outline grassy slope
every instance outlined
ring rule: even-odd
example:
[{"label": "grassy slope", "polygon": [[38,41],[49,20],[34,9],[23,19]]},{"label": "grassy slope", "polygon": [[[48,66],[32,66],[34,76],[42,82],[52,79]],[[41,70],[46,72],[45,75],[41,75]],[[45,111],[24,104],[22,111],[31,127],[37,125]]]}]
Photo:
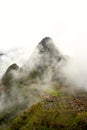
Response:
[{"label": "grassy slope", "polygon": [[59,96],[51,96],[48,98],[47,98],[41,102],[37,104],[32,106],[29,110],[24,111],[24,113],[20,115],[20,116],[13,120],[12,124],[10,124],[10,128],[9,126],[8,130],[59,130],[86,130],[87,124],[87,94],[83,94],[75,98],[75,97],[67,95],[63,95],[63,94]]}]

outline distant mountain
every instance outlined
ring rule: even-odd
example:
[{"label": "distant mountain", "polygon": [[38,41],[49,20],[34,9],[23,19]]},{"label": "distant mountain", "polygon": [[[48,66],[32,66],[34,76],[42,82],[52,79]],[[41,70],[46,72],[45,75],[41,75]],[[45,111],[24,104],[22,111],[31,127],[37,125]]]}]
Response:
[{"label": "distant mountain", "polygon": [[[2,77],[0,84],[1,90],[0,89],[1,104],[3,105],[3,109],[1,109],[1,113],[3,113],[0,120],[2,125],[4,124],[3,119],[4,121],[5,116],[9,116],[9,119],[6,119],[7,123],[15,117],[20,113],[26,108],[30,107],[31,105],[40,101],[44,99],[45,95],[50,95],[48,94],[51,88],[52,89],[57,89],[57,92],[64,84],[64,82],[65,78],[62,71],[62,67],[63,67],[67,64],[68,60],[68,58],[60,53],[59,51],[54,44],[53,40],[51,38],[47,37],[41,40],[41,41],[36,47],[34,51],[29,59],[24,65],[20,67],[16,64],[15,63],[9,66],[8,68]],[[17,112],[16,110],[17,108]]]},{"label": "distant mountain", "polygon": [[[13,64],[10,66],[2,77],[1,82],[1,87],[2,85],[5,91],[10,91],[10,88],[11,90],[13,86],[15,86],[19,88],[23,88],[21,87],[25,86],[29,88],[28,86],[30,86],[34,84],[37,84],[38,87],[40,83],[41,84],[47,85],[50,84],[54,85],[54,84],[62,86],[64,82],[64,78],[65,78],[63,74],[62,73],[62,67],[67,63],[68,59],[67,60],[66,56],[62,55],[59,51],[55,46],[52,39],[49,37],[45,37],[45,38],[41,40],[41,41],[37,46],[31,56],[29,60],[20,68],[19,68],[17,64]],[[35,87],[33,88],[39,90],[38,89],[37,87],[35,88]]]},{"label": "distant mountain", "polygon": [[[50,84],[55,84],[59,86],[59,84],[63,85],[64,81],[64,75],[62,75],[62,67],[66,64],[68,60],[65,56],[61,54],[54,44],[52,39],[49,37],[45,37],[45,38],[41,40],[41,41],[37,46],[31,56],[29,60],[20,68],[19,68],[17,64],[12,64],[7,70],[3,76],[2,75],[1,83],[4,87],[5,91],[10,91],[10,90],[14,85],[14,83],[16,87],[19,86],[23,87],[24,86],[28,86],[35,83],[36,85],[36,82],[38,87],[38,84],[45,84],[43,85]],[[36,89],[38,89],[37,87]]]}]

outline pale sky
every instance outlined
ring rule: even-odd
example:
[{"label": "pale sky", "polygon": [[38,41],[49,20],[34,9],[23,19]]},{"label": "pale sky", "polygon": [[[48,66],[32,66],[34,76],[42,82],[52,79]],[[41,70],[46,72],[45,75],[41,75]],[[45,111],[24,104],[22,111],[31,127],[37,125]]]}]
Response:
[{"label": "pale sky", "polygon": [[16,47],[24,47],[28,48],[32,51],[41,39],[46,36],[50,36],[54,41],[57,47],[59,47],[61,51],[72,56],[76,56],[83,59],[87,61],[87,57],[86,59],[87,53],[87,0],[0,0],[0,50],[4,50]]}]

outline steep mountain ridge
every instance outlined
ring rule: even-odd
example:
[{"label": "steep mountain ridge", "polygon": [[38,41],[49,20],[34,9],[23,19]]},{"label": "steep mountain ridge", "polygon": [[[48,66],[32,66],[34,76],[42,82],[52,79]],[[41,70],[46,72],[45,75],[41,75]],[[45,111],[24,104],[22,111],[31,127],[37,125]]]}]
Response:
[{"label": "steep mountain ridge", "polygon": [[[28,72],[28,77],[31,77],[33,74],[33,79],[34,77],[36,78],[37,76],[37,74],[41,81],[41,75],[43,78],[43,74],[45,78],[46,76],[44,75],[48,75],[48,80],[49,78],[51,83],[51,80],[55,80],[55,78],[57,82],[58,79],[56,79],[61,77],[58,77],[62,74],[60,74],[61,72],[61,68],[66,64],[68,59],[67,58],[67,57],[61,54],[54,44],[53,40],[49,37],[45,37],[47,38],[42,39],[40,43],[37,46],[31,56],[31,57],[23,67],[24,71],[26,71],[26,75]],[[35,76],[34,74],[35,71]]]}]

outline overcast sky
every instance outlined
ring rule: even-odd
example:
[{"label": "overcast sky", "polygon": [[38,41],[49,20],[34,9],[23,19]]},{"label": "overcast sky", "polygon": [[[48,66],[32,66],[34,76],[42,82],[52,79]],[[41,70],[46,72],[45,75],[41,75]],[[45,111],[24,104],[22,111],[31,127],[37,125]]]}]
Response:
[{"label": "overcast sky", "polygon": [[87,0],[0,0],[0,50],[4,50],[16,47],[24,47],[28,48],[32,51],[38,43],[43,37],[48,36],[52,37],[57,47],[59,47],[63,52],[72,56],[75,56],[87,61],[87,11]]}]

